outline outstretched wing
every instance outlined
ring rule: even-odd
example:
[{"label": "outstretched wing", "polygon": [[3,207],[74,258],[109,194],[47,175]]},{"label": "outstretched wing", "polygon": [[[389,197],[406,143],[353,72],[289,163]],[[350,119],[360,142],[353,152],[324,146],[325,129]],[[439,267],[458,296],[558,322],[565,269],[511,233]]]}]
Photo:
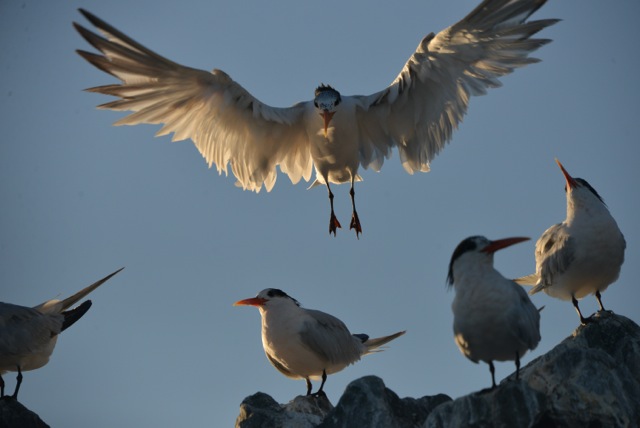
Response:
[{"label": "outstretched wing", "polygon": [[497,78],[511,73],[514,69],[540,61],[528,55],[551,40],[530,38],[535,34],[558,21],[553,19],[526,22],[527,18],[543,5],[547,0],[485,0],[463,20],[435,35],[431,33],[424,38],[401,72],[389,87],[369,96],[357,96],[362,106],[358,112],[358,124],[361,137],[360,148],[362,166],[378,170],[394,145],[398,147],[402,164],[407,172],[428,171],[430,161],[443,149],[467,111],[469,97],[473,95],[484,95],[487,89],[501,86]]},{"label": "outstretched wing", "polygon": [[81,9],[81,13],[104,35],[106,39],[74,23],[78,32],[103,55],[82,51],[77,52],[96,67],[120,79],[122,83],[91,88],[87,90],[121,98],[98,107],[105,109],[134,112],[115,123],[115,125],[133,125],[142,123],[163,124],[157,136],[173,133],[172,141],[191,139],[210,166],[215,164],[219,173],[227,172],[228,163],[242,188],[258,192],[263,184],[269,192],[276,181],[276,165],[296,184],[302,177],[308,181],[311,175],[312,165],[308,141],[302,121],[305,103],[301,103],[288,108],[273,108],[259,101],[221,70],[205,71],[186,67],[171,61],[146,48],[95,16]]}]

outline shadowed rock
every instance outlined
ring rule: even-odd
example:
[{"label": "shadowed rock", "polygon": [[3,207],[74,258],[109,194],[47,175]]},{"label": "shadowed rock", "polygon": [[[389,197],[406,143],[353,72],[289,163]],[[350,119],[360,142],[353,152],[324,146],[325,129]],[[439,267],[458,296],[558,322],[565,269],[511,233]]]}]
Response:
[{"label": "shadowed rock", "polygon": [[49,428],[49,426],[41,420],[37,414],[28,409],[16,400],[8,396],[0,398],[0,427],[5,428]]},{"label": "shadowed rock", "polygon": [[374,376],[367,376],[350,383],[334,409],[326,398],[298,397],[286,405],[277,404],[269,395],[259,393],[244,400],[235,426],[244,428],[263,427],[315,427],[326,428],[349,427],[420,427],[424,428],[457,427],[639,427],[640,415],[640,326],[625,317],[604,312],[596,315],[591,323],[579,327],[566,339],[547,353],[539,357],[520,370],[520,380],[516,381],[514,374],[503,380],[497,388],[488,392],[474,392],[453,401],[445,395],[419,398],[400,398],[385,386],[382,380]]}]

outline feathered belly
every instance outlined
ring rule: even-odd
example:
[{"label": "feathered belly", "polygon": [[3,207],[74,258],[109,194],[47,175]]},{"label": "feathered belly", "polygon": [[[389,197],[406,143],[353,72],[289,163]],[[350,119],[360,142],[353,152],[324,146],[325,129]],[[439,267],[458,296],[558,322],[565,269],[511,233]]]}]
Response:
[{"label": "feathered belly", "polygon": [[320,184],[325,184],[327,181],[338,184],[362,180],[357,174],[359,163],[357,144],[345,138],[334,139],[333,133],[329,133],[327,138],[315,138],[312,145],[311,153],[316,172],[316,181]]}]

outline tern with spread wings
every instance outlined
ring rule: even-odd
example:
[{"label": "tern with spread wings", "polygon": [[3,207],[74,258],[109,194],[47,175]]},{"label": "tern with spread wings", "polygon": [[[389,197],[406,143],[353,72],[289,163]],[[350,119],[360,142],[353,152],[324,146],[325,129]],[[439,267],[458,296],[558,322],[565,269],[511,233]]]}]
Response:
[{"label": "tern with spread wings", "polygon": [[335,234],[340,225],[334,213],[331,184],[350,183],[352,214],[350,226],[359,238],[362,229],[355,205],[354,182],[361,180],[359,167],[380,171],[385,159],[390,157],[393,148],[397,147],[403,167],[409,173],[430,171],[429,163],[448,143],[467,110],[470,96],[486,94],[487,89],[500,86],[499,77],[509,74],[515,69],[538,61],[528,55],[551,40],[532,37],[557,19],[527,21],[547,0],[485,0],[462,20],[436,34],[428,34],[420,43],[399,74],[388,87],[372,94],[347,96],[328,85],[317,86],[314,100],[299,103],[287,108],[272,107],[258,100],[223,71],[216,69],[210,72],[180,65],[153,52],[87,11],[80,11],[102,33],[103,37],[75,23],[76,30],[102,54],[78,50],[79,54],[96,67],[118,78],[122,83],[95,87],[88,90],[120,98],[104,104],[99,108],[134,112],[117,121],[115,125],[164,124],[156,135],[173,134],[172,141],[191,139],[210,167],[215,164],[219,173],[227,173],[229,164],[240,188],[257,192],[263,187],[268,191],[275,185],[278,166],[295,184],[302,179],[309,181],[315,168],[315,180],[311,186],[326,185],[331,207],[329,232]]}]

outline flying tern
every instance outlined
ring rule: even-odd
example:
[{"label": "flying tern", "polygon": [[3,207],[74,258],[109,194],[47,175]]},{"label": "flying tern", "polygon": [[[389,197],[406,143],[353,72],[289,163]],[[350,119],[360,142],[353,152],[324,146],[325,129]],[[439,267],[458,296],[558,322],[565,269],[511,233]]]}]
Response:
[{"label": "flying tern", "polygon": [[509,238],[491,241],[482,236],[473,236],[462,241],[453,252],[448,273],[448,284],[454,288],[455,296],[452,306],[454,317],[453,329],[455,341],[461,352],[473,362],[484,361],[489,365],[492,379],[492,389],[496,386],[494,361],[516,360],[516,380],[519,376],[520,359],[527,351],[535,349],[540,340],[539,323],[540,319],[539,310],[533,305],[524,289],[511,280],[504,277],[493,267],[493,256],[496,251],[529,239],[521,237]]},{"label": "flying tern", "polygon": [[122,268],[63,300],[50,300],[32,308],[0,302],[0,396],[4,396],[4,389],[5,385],[1,375],[9,371],[18,371],[15,390],[12,396],[16,399],[23,377],[21,372],[37,369],[47,364],[56,344],[59,334],[80,319],[89,309],[92,303],[89,299],[73,309],[66,310],[123,269]]},{"label": "flying tern", "polygon": [[566,180],[567,217],[563,222],[552,226],[545,231],[536,243],[535,253],[536,265],[536,273],[515,280],[522,285],[533,285],[530,295],[542,291],[549,295],[564,300],[571,300],[583,325],[591,319],[583,317],[577,300],[594,293],[599,305],[599,311],[604,311],[600,295],[610,284],[617,280],[623,263],[626,244],[624,237],[602,198],[586,180],[572,177],[560,162],[555,159]]},{"label": "flying tern", "polygon": [[81,56],[96,67],[116,77],[121,83],[90,88],[88,91],[114,96],[120,99],[103,104],[98,108],[134,112],[117,121],[114,125],[163,124],[156,136],[173,134],[172,141],[191,139],[210,167],[215,164],[218,172],[228,174],[228,164],[240,188],[257,192],[263,187],[269,192],[275,184],[278,166],[295,184],[303,178],[308,182],[315,168],[315,180],[310,187],[325,185],[328,191],[331,209],[329,232],[335,234],[340,225],[334,213],[331,184],[351,183],[352,218],[350,225],[358,237],[362,230],[355,206],[354,182],[360,181],[359,167],[380,171],[385,159],[390,157],[393,148],[397,146],[403,167],[409,173],[430,171],[429,163],[445,146],[466,113],[470,96],[484,95],[487,90],[501,85],[498,79],[517,68],[540,61],[528,55],[551,40],[531,37],[559,20],[554,19],[526,21],[532,14],[545,4],[547,0],[485,0],[462,20],[436,34],[427,34],[390,86],[370,95],[344,95],[329,85],[317,86],[313,100],[301,102],[287,108],[272,107],[257,99],[219,68],[209,72],[180,65],[157,54],[85,10],[79,10],[102,34],[104,38],[74,22],[75,29],[102,54],[78,50]]},{"label": "flying tern", "polygon": [[314,395],[322,394],[327,375],[338,372],[367,354],[380,351],[380,347],[405,333],[405,330],[388,336],[372,339],[364,334],[351,334],[345,324],[337,318],[321,311],[302,308],[298,301],[278,289],[269,288],[261,291],[256,297],[238,301],[233,305],[249,305],[259,307],[262,321],[262,341],[264,350],[269,361],[275,368],[287,377],[306,380],[307,395],[311,395],[312,385],[310,379],[322,378],[322,382],[318,390]]}]

